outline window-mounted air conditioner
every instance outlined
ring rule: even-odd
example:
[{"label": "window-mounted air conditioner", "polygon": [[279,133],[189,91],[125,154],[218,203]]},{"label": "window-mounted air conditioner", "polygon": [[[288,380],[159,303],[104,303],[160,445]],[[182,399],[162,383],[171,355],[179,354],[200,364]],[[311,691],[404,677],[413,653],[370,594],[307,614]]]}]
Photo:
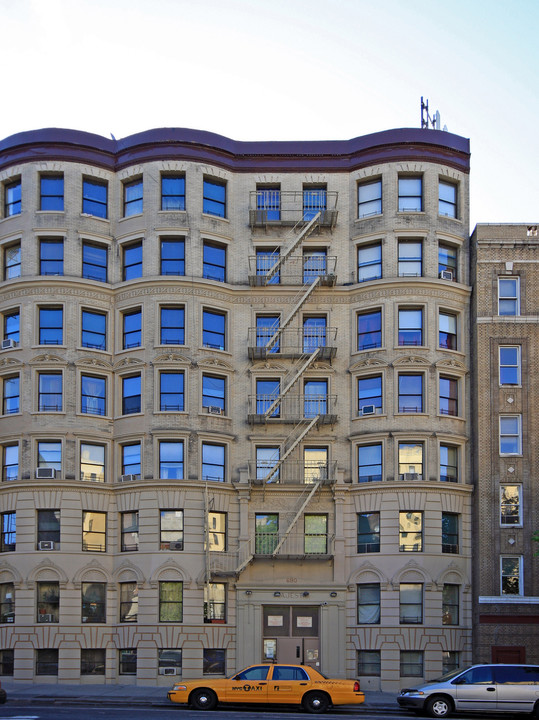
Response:
[{"label": "window-mounted air conditioner", "polygon": [[452,281],[453,279],[453,272],[449,270],[444,270],[439,273],[439,278],[442,279]]},{"label": "window-mounted air conditioner", "polygon": [[173,667],[163,667],[159,668],[159,674],[162,675],[176,675],[177,673],[177,668]]},{"label": "window-mounted air conditioner", "polygon": [[365,416],[366,415],[370,415],[375,414],[376,410],[376,409],[375,405],[370,404],[372,405],[364,405],[361,409],[361,414]]},{"label": "window-mounted air conditioner", "polygon": [[54,541],[39,541],[38,545],[38,549],[41,550],[54,550]]},{"label": "window-mounted air conditioner", "polygon": [[183,542],[170,542],[169,545],[169,549],[172,550],[183,550]]},{"label": "window-mounted air conditioner", "polygon": [[417,473],[404,473],[403,476],[403,480],[406,481],[414,481],[419,480],[421,479],[421,475]]},{"label": "window-mounted air conditioner", "polygon": [[18,343],[14,340],[10,338],[2,340],[1,347],[2,350],[7,349],[13,348],[17,347]]},{"label": "window-mounted air conditioner", "polygon": [[51,623],[55,620],[53,614],[41,614],[39,615],[38,616],[38,621],[44,623]]},{"label": "window-mounted air conditioner", "polygon": [[206,407],[209,414],[220,415],[223,413],[223,410],[218,406],[211,405]]},{"label": "window-mounted air conditioner", "polygon": [[44,468],[36,468],[36,479],[54,479],[56,476],[56,469],[43,467]]},{"label": "window-mounted air conditioner", "polygon": [[119,477],[119,482],[128,482],[136,480],[136,475],[134,474],[124,474]]}]

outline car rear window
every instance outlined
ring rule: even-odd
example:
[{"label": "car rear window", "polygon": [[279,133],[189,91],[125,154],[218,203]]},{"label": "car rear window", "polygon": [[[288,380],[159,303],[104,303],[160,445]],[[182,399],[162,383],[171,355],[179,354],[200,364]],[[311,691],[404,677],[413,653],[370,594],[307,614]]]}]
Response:
[{"label": "car rear window", "polygon": [[458,684],[493,684],[493,668],[488,666],[482,666],[473,668],[466,672],[457,679]]},{"label": "car rear window", "polygon": [[273,672],[272,680],[308,680],[309,678],[307,674],[303,669],[295,667],[281,666],[275,666]]},{"label": "car rear window", "polygon": [[500,684],[539,684],[539,668],[530,666],[501,666],[495,668],[495,674],[496,682]]}]

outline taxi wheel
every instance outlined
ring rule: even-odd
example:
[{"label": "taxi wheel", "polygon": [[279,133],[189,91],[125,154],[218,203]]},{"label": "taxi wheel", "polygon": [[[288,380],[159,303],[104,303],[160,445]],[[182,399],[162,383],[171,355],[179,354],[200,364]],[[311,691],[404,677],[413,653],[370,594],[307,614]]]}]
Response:
[{"label": "taxi wheel", "polygon": [[193,708],[199,710],[211,710],[215,708],[217,704],[217,698],[215,694],[212,690],[203,688],[192,691],[190,698],[190,703]]},{"label": "taxi wheel", "polygon": [[308,712],[318,714],[326,712],[329,706],[329,699],[325,693],[314,691],[316,692],[311,692],[304,696],[302,703],[303,708]]},{"label": "taxi wheel", "polygon": [[444,697],[440,696],[435,696],[428,700],[425,706],[425,710],[430,717],[439,718],[446,718],[451,714],[452,710],[451,702]]}]

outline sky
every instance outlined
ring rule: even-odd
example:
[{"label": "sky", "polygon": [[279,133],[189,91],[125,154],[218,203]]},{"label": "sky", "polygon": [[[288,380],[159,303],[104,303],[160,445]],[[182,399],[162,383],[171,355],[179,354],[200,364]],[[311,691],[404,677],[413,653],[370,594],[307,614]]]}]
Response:
[{"label": "sky", "polygon": [[418,128],[421,123],[421,97],[428,101],[430,114],[439,109],[442,127],[471,141],[471,231],[477,222],[538,224],[539,214],[539,0],[250,0],[0,0],[0,36],[4,73],[0,101],[0,139],[21,131],[50,127],[71,128],[119,138],[155,127],[183,127],[211,131],[238,140],[338,140],[399,127]]}]

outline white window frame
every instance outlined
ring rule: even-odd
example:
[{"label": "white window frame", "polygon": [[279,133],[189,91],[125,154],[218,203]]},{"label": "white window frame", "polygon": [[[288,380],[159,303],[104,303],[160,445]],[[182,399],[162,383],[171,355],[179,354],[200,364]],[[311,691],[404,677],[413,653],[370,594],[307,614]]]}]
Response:
[{"label": "white window frame", "polygon": [[[500,456],[522,456],[522,416],[519,414],[505,414],[499,416],[499,452]],[[502,423],[503,419],[508,419],[510,418],[516,418],[518,421],[518,434],[510,433],[506,433],[502,434]],[[501,446],[502,442],[502,438],[509,438],[512,437],[517,437],[518,447],[516,452],[502,452]]]},{"label": "white window frame", "polygon": [[[501,555],[500,558],[500,596],[505,598],[512,597],[521,597],[524,595],[523,588],[523,584],[524,580],[523,575],[523,557],[520,555]],[[518,576],[519,592],[514,594],[510,593],[503,593],[503,563],[504,559],[518,559],[519,562],[518,567]]]},{"label": "white window frame", "polygon": [[[500,486],[500,502],[499,509],[500,507],[499,523],[501,528],[509,528],[522,527],[522,485],[515,483],[505,483]],[[505,487],[516,487],[518,492],[518,522],[514,523],[506,523],[502,522],[503,516],[502,510],[503,508],[503,493]]]},{"label": "white window frame", "polygon": [[[520,316],[520,277],[516,276],[500,276],[498,279],[497,293],[498,291],[498,316],[511,317]],[[516,292],[515,296],[501,296],[500,283],[504,281],[510,281],[508,280],[516,282]],[[513,300],[515,304],[515,313],[500,313],[500,302],[503,300]]]},{"label": "white window frame", "polygon": [[[498,363],[499,385],[502,387],[517,387],[521,386],[522,380],[522,364],[521,360],[522,354],[520,345],[500,345],[498,349]],[[517,367],[518,378],[517,383],[502,383],[501,379],[502,367],[507,368]],[[516,366],[506,364],[502,365],[501,352],[505,349],[515,349],[517,352],[517,362]]]}]

